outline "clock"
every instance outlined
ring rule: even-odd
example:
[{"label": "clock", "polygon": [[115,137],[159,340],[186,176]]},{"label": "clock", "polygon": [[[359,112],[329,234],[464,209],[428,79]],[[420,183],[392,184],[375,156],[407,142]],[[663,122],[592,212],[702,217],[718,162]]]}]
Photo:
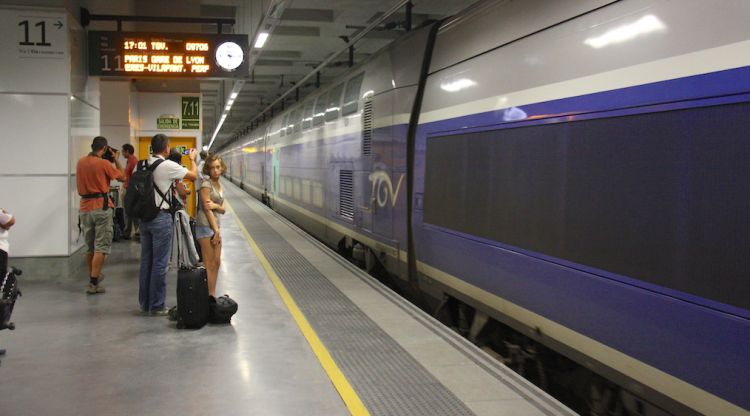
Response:
[{"label": "clock", "polygon": [[217,62],[220,67],[228,71],[233,71],[243,63],[244,55],[242,47],[235,42],[227,41],[228,42],[221,43],[216,50],[215,57]]}]

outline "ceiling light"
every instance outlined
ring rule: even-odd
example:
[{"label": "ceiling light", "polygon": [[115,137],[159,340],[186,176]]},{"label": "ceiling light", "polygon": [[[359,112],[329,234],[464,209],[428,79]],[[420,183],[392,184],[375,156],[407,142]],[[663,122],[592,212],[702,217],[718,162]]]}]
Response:
[{"label": "ceiling light", "polygon": [[238,96],[238,93],[236,92],[232,92],[230,96],[230,99],[233,100]]},{"label": "ceiling light", "polygon": [[266,41],[269,36],[269,33],[265,32],[260,32],[262,33],[259,33],[254,46],[256,48],[262,48],[264,45]]},{"label": "ceiling light", "polygon": [[665,25],[655,16],[651,15],[647,15],[636,21],[613,29],[599,36],[586,39],[583,43],[597,49],[612,44],[622,43],[634,39],[640,35],[666,29]]},{"label": "ceiling light", "polygon": [[444,90],[450,92],[456,92],[476,85],[476,82],[472,80],[464,78],[462,78],[451,82],[441,83],[440,87]]}]

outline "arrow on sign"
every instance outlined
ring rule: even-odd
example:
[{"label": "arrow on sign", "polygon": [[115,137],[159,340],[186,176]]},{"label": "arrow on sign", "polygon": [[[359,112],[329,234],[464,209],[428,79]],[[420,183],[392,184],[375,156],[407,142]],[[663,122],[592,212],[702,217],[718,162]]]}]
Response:
[{"label": "arrow on sign", "polygon": [[58,20],[55,24],[52,24],[58,28],[58,30],[62,28],[63,27],[63,23],[62,22]]}]

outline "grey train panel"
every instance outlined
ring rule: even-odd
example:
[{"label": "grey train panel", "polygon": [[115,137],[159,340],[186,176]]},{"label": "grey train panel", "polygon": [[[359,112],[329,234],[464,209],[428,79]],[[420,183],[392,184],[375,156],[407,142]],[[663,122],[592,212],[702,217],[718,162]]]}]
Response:
[{"label": "grey train panel", "polygon": [[[430,73],[434,72],[535,32],[581,14],[613,2],[612,0],[514,0],[490,1],[479,2],[468,11],[446,21],[440,29],[430,67]],[[477,37],[476,28],[482,28],[482,37]]]},{"label": "grey train panel", "polygon": [[[432,138],[427,141],[425,222],[711,299],[746,309],[750,308],[750,286],[746,283],[750,260],[746,250],[750,245],[750,185],[750,144],[745,133],[750,130],[750,104],[744,103],[702,108],[518,128]],[[452,198],[445,198],[445,189],[453,190]]]},{"label": "grey train panel", "polygon": [[[428,79],[422,112],[469,103],[473,101],[600,73],[750,39],[750,27],[747,23],[747,17],[750,12],[750,2],[743,0],[721,1],[721,7],[716,7],[716,3],[699,0],[670,1],[634,0],[619,2],[584,16],[568,24],[563,24],[431,75]],[[596,49],[583,43],[588,39],[628,23],[632,23],[647,15],[656,16],[665,26],[667,30],[654,32],[611,47]],[[445,92],[440,86],[463,78],[473,80],[478,85],[456,92]],[[457,44],[447,43],[442,33],[437,40],[434,60],[442,53],[456,53]],[[705,21],[722,21],[722,26],[712,26],[710,34],[699,29],[708,27]],[[613,76],[607,83],[612,85],[620,80]],[[502,27],[507,23],[504,17],[497,26]],[[505,108],[500,102],[496,108]]]}]

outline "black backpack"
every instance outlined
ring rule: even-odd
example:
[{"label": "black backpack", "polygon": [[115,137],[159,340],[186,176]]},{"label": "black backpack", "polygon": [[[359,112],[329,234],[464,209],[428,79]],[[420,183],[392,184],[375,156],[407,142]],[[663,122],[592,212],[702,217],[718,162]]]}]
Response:
[{"label": "black backpack", "polygon": [[147,222],[153,220],[158,214],[162,207],[156,205],[155,196],[158,193],[162,198],[163,202],[169,201],[164,193],[154,184],[153,171],[165,160],[161,159],[149,165],[147,160],[139,161],[137,166],[130,178],[125,199],[125,210],[127,215]]}]

